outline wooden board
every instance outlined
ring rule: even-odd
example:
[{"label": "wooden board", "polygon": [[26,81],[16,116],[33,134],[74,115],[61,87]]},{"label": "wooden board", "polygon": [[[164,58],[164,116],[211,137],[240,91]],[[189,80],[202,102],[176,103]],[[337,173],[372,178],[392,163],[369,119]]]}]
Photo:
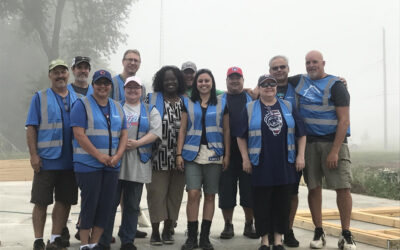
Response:
[{"label": "wooden board", "polygon": [[33,170],[30,164],[30,163],[29,159],[19,159],[17,160],[0,160],[0,181],[31,181],[33,178]]}]

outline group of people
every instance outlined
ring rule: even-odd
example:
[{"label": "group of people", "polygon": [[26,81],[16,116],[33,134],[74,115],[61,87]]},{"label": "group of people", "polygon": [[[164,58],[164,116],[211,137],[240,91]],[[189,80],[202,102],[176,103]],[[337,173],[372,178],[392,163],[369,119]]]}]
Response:
[{"label": "group of people", "polygon": [[[59,58],[49,63],[50,88],[34,93],[26,121],[27,139],[34,176],[32,186],[31,201],[34,205],[32,216],[35,238],[33,249],[66,249],[69,245],[69,232],[66,226],[71,206],[77,203],[79,186],[81,199],[79,226],[80,249],[110,249],[117,208],[121,205],[121,222],[118,233],[122,250],[136,249],[135,242],[143,185],[147,190],[147,201],[152,229],[150,245],[174,244],[174,235],[185,186],[188,199],[186,207],[187,223],[187,238],[181,249],[215,249],[209,238],[215,207],[215,197],[217,193],[225,224],[220,239],[231,239],[235,235],[232,220],[238,190],[245,217],[243,235],[252,239],[261,239],[260,250],[299,246],[292,229],[298,203],[298,187],[303,172],[309,190],[308,201],[315,228],[314,237],[310,244],[310,248],[323,248],[326,243],[322,223],[322,179],[325,178],[328,187],[336,190],[342,229],[338,244],[339,249],[357,249],[349,228],[352,208],[350,158],[346,139],[350,134],[349,110],[350,98],[347,90],[340,78],[325,73],[323,55],[316,50],[306,54],[306,74],[288,77],[289,70],[288,59],[284,56],[276,56],[269,60],[269,74],[261,75],[255,89],[244,89],[244,76],[241,67],[229,67],[226,76],[226,91],[217,90],[213,73],[207,69],[198,69],[193,62],[184,62],[180,70],[177,66],[164,66],[154,75],[151,93],[147,94],[142,82],[136,75],[141,63],[140,53],[136,50],[127,50],[122,57],[123,72],[114,77],[106,70],[95,71],[90,85],[88,79],[91,68],[90,58],[82,56],[74,57],[71,67],[75,81],[69,84],[69,66]],[[53,203],[53,194],[55,202],[53,207],[51,236],[45,246],[43,236],[47,206]],[[204,199],[201,225],[199,234],[200,198]]]}]

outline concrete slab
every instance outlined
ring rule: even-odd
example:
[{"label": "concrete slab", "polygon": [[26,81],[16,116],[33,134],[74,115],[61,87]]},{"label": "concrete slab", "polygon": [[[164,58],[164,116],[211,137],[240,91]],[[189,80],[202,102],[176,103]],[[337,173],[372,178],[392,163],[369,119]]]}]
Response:
[{"label": "concrete slab", "polygon": [[[31,219],[31,213],[33,205],[29,203],[30,197],[31,181],[20,182],[0,182],[0,249],[8,250],[32,249],[33,239],[33,231]],[[251,240],[243,236],[244,217],[243,210],[237,206],[234,216],[233,222],[235,229],[235,237],[230,240],[225,240],[219,239],[219,234],[223,230],[224,224],[221,212],[217,207],[216,209],[211,231],[211,240],[216,249],[236,250],[249,249],[258,249],[259,245],[259,240]],[[185,235],[186,225],[186,204],[187,198],[185,194],[180,211],[180,216],[176,230],[174,245],[165,245],[161,247],[150,246],[149,241],[149,236],[144,239],[137,239],[134,244],[140,249],[155,249],[172,250],[179,249],[186,239]],[[400,206],[399,201],[396,201],[360,195],[353,195],[353,208]],[[68,224],[71,235],[71,247],[68,249],[79,249],[79,242],[72,236],[76,233],[75,226],[79,212],[79,206],[73,206]],[[297,238],[300,242],[300,247],[295,249],[309,249],[309,242],[313,236],[313,232],[301,229],[295,228],[294,231]],[[335,192],[327,190],[323,190],[323,208],[336,208],[336,197]],[[307,200],[307,189],[304,187],[300,187],[299,194],[299,209],[308,209]],[[49,205],[44,237],[46,242],[50,236],[52,207]],[[364,229],[378,229],[382,227],[371,224],[358,222],[352,222],[352,225],[360,227]],[[328,236],[326,249],[337,249],[337,238]],[[364,250],[381,249],[368,245],[358,243],[356,248]],[[146,189],[144,191],[141,205],[147,215]],[[113,235],[117,234],[120,218],[120,213],[118,211]],[[113,250],[120,249],[120,244],[117,236],[117,242],[111,246]],[[150,234],[152,228],[139,228]]]}]

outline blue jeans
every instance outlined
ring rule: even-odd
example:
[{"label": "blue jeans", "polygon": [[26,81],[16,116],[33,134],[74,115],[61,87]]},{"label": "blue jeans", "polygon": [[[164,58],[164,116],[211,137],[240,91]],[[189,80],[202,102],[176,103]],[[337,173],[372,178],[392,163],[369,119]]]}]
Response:
[{"label": "blue jeans", "polygon": [[114,224],[116,211],[118,206],[120,202],[121,195],[122,193],[123,204],[123,208],[121,225],[119,229],[118,235],[120,239],[122,245],[127,243],[134,242],[135,236],[137,231],[137,227],[138,217],[140,211],[139,207],[141,199],[143,188],[143,183],[134,182],[130,181],[120,180],[118,182],[118,190],[114,200],[113,207],[113,213],[107,225],[104,230],[103,234],[99,242],[105,246],[110,246],[110,242],[111,243]]}]

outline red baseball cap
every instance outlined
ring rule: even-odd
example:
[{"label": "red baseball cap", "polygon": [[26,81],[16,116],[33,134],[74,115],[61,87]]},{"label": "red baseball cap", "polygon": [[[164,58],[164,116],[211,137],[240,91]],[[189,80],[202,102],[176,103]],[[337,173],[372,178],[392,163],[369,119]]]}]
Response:
[{"label": "red baseball cap", "polygon": [[227,72],[227,75],[228,77],[233,74],[238,74],[243,77],[242,69],[238,67],[234,66],[235,67],[230,67]]}]

